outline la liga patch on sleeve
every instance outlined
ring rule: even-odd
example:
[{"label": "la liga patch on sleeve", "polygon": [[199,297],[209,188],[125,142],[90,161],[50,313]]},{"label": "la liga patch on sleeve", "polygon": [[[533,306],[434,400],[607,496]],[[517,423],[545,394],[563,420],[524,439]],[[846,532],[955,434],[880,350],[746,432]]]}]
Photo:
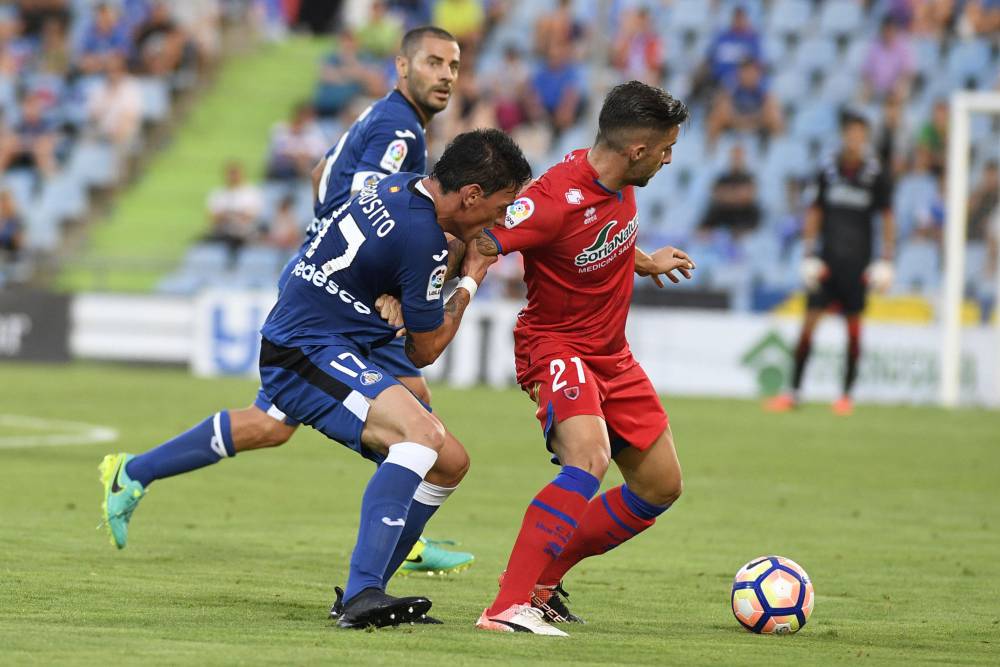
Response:
[{"label": "la liga patch on sleeve", "polygon": [[426,294],[426,301],[440,300],[445,281],[445,277],[447,270],[447,265],[440,265],[433,270],[429,278]]},{"label": "la liga patch on sleeve", "polygon": [[514,201],[507,209],[504,225],[507,229],[513,229],[533,215],[535,208],[533,200],[527,197],[523,197]]},{"label": "la liga patch on sleeve", "polygon": [[380,162],[380,167],[386,170],[390,173],[396,173],[400,170],[408,152],[408,146],[405,140],[401,139],[396,139],[389,144]]}]

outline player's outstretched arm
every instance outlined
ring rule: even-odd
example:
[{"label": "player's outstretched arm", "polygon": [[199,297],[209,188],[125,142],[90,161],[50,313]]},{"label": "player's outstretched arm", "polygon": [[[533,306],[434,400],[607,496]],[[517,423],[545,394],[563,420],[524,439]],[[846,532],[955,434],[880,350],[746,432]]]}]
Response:
[{"label": "player's outstretched arm", "polygon": [[458,238],[453,237],[449,234],[446,234],[448,249],[448,255],[447,270],[445,276],[445,280],[450,280],[460,275],[466,252],[466,244]]},{"label": "player's outstretched arm", "polygon": [[500,253],[500,249],[493,238],[484,232],[481,232],[475,239],[476,250],[482,255],[488,257],[497,257]]},{"label": "player's outstretched arm", "polygon": [[666,246],[649,255],[637,247],[635,257],[635,272],[642,277],[649,276],[658,287],[665,287],[659,275],[666,275],[671,282],[676,284],[681,281],[673,272],[678,270],[685,279],[691,279],[691,271],[695,269],[695,264],[684,251],[670,246]]},{"label": "player's outstretched arm", "polygon": [[497,261],[496,257],[484,256],[473,248],[467,250],[462,267],[463,276],[455,291],[444,306],[444,322],[436,329],[426,332],[407,332],[405,346],[406,354],[418,369],[434,362],[455,336],[464,313],[484,278],[489,266]]}]

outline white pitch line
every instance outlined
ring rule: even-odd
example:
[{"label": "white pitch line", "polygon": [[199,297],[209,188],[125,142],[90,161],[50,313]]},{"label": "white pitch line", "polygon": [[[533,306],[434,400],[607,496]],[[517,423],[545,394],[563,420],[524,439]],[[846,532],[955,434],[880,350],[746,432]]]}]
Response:
[{"label": "white pitch line", "polygon": [[[116,441],[119,436],[118,430],[108,427],[78,422],[9,414],[0,414],[0,449],[7,449],[69,445],[88,445]],[[45,433],[10,436],[2,435],[4,427],[44,431],[59,431]]]}]

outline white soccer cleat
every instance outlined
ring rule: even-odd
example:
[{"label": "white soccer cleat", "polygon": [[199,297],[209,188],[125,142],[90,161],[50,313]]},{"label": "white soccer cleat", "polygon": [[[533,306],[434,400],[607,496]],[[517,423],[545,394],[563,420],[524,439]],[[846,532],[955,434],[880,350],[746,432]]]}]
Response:
[{"label": "white soccer cleat", "polygon": [[483,612],[476,624],[476,628],[501,632],[523,632],[541,635],[566,637],[570,635],[544,621],[542,611],[527,604],[516,604],[497,614],[487,616],[487,609]]}]

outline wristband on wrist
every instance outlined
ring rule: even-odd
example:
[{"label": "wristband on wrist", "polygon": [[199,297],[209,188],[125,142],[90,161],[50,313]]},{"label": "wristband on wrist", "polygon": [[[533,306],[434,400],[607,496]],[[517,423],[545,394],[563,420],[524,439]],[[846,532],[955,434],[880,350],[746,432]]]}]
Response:
[{"label": "wristband on wrist", "polygon": [[463,288],[470,294],[470,302],[475,296],[479,285],[474,279],[468,276],[464,276],[459,281],[456,288]]}]

